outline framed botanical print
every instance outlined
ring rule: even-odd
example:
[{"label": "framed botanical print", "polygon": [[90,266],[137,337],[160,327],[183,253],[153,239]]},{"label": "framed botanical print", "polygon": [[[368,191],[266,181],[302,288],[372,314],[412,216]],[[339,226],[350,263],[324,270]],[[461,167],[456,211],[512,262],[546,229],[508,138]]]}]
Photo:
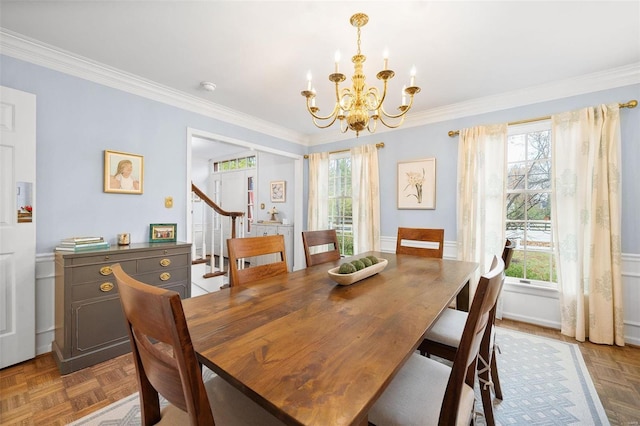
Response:
[{"label": "framed botanical print", "polygon": [[435,158],[428,158],[419,160],[407,161],[398,163],[397,179],[397,209],[435,209],[436,192],[436,175]]},{"label": "framed botanical print", "polygon": [[271,202],[286,202],[286,185],[285,181],[272,181],[270,184],[270,198]]}]

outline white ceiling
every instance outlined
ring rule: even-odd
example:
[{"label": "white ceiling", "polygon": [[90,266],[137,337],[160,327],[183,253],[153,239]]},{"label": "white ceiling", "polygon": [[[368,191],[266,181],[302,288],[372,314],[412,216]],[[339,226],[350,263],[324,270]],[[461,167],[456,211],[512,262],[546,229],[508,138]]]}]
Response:
[{"label": "white ceiling", "polygon": [[[329,111],[333,91],[326,77],[333,71],[334,51],[341,50],[340,70],[350,79],[352,72],[350,58],[356,51],[356,29],[349,24],[349,17],[356,12],[368,13],[370,22],[362,29],[362,53],[367,56],[365,71],[368,84],[377,83],[375,75],[383,66],[382,52],[386,48],[389,52],[389,67],[397,73],[390,87],[387,110],[394,111],[399,102],[402,85],[408,83],[411,65],[417,68],[416,84],[423,89],[416,97],[413,114],[543,85],[640,63],[640,1],[548,1],[254,1],[55,1],[0,1],[0,23],[2,28],[91,60],[210,102],[284,127],[311,137],[320,132],[340,133],[336,128],[319,130],[312,124],[299,91],[306,89],[306,74],[311,69],[321,111]],[[206,92],[198,86],[204,80],[217,84],[215,92]]]}]

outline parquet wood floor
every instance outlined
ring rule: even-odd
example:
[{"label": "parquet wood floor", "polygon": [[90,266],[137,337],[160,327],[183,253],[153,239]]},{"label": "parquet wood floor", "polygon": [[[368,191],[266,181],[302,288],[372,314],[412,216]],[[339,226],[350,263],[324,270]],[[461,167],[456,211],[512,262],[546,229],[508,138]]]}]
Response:
[{"label": "parquet wood floor", "polygon": [[[61,376],[50,353],[26,362],[0,370],[0,425],[65,425],[137,391],[134,366],[128,354],[65,376]],[[622,348],[591,344],[587,342],[579,345],[594,384],[612,425],[640,426],[640,348],[627,346]],[[573,339],[561,336],[559,331],[508,320],[498,321],[498,326],[574,343]]]}]

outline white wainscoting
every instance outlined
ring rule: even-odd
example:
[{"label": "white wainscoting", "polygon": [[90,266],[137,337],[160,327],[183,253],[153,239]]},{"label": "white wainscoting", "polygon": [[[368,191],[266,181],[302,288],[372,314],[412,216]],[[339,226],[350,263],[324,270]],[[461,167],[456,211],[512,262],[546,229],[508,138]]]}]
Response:
[{"label": "white wainscoting", "polygon": [[[559,294],[557,290],[532,286],[516,283],[510,283],[506,281],[502,294],[503,302],[503,318],[525,322],[560,330],[560,315]],[[633,345],[640,346],[640,306],[640,255],[634,254],[622,254],[622,272],[624,307],[625,342]],[[394,253],[396,245],[396,236],[392,237],[381,237],[381,251]],[[444,259],[456,259],[456,241],[444,241]]]},{"label": "white wainscoting", "polygon": [[53,254],[41,254],[36,256],[36,354],[39,355],[44,353],[51,352],[54,338],[55,328],[55,258]]},{"label": "white wainscoting", "polygon": [[[556,329],[560,329],[559,300],[557,290],[506,283],[503,292],[503,317]],[[53,254],[42,254],[36,256],[36,354],[50,352],[55,330],[55,263]],[[625,341],[630,344],[640,346],[640,311],[637,307],[640,303],[640,255],[632,254],[623,254],[622,276],[624,289],[625,313]],[[395,253],[396,237],[381,237],[381,252]],[[444,245],[444,257],[448,259],[456,259],[456,243],[446,241]]]}]

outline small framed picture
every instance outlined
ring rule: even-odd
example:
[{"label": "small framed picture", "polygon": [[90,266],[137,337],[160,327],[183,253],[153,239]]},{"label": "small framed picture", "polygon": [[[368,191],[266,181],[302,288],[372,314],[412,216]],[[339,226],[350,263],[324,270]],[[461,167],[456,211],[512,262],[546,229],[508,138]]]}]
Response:
[{"label": "small framed picture", "polygon": [[397,202],[397,209],[435,209],[436,193],[436,173],[435,158],[423,159],[398,163],[397,188],[398,197]]},{"label": "small framed picture", "polygon": [[271,181],[270,184],[270,198],[271,202],[286,202],[286,185],[285,181]]},{"label": "small framed picture", "polygon": [[143,194],[143,156],[123,152],[104,150],[104,192],[114,193],[135,194]]},{"label": "small framed picture", "polygon": [[173,224],[150,224],[150,233],[149,242],[176,242],[176,234],[177,224]]}]

